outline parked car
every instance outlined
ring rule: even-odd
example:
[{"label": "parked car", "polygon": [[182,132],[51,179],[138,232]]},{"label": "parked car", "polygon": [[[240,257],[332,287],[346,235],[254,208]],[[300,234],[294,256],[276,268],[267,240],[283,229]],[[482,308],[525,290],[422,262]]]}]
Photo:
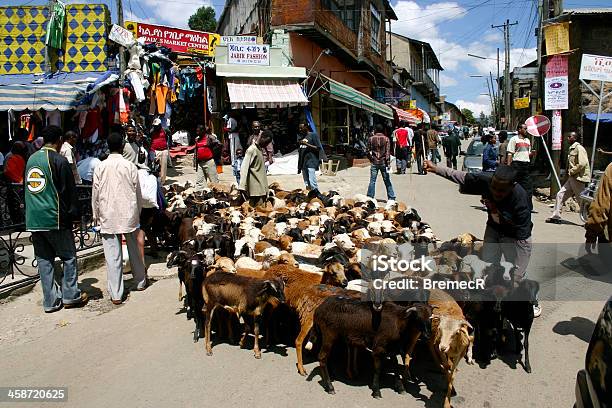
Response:
[{"label": "parked car", "polygon": [[[478,172],[482,171],[482,160],[485,144],[481,141],[480,137],[475,137],[470,143],[466,151],[463,155],[465,156],[463,163],[462,170],[469,173]],[[496,146],[499,147],[499,141]]]},{"label": "parked car", "polygon": [[575,389],[576,399],[575,408],[586,408],[590,407],[599,408],[612,407],[612,297],[610,297],[603,309],[598,319],[588,347],[585,362],[585,369],[580,370],[577,375],[576,385]]}]

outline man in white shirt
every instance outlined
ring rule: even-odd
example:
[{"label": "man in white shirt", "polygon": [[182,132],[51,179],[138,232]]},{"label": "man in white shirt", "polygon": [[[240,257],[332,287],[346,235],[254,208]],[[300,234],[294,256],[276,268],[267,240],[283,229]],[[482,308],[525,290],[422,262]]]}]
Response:
[{"label": "man in white shirt", "polygon": [[95,168],[92,192],[92,199],[93,219],[100,228],[107,267],[108,290],[113,304],[117,305],[122,303],[124,299],[123,262],[121,235],[125,237],[132,272],[137,291],[144,290],[147,284],[144,260],[138,246],[138,237],[140,233],[140,214],[142,206],[142,199],[138,171],[136,165],[122,157],[124,138],[120,133],[111,133],[107,141],[110,152],[110,156]]},{"label": "man in white shirt", "polygon": [[226,125],[226,129],[228,133],[229,137],[229,146],[231,163],[233,166],[236,159],[236,149],[242,149],[239,137],[238,127],[238,123],[234,116],[235,116],[235,112],[230,112],[227,119]]},{"label": "man in white shirt", "polygon": [[82,184],[82,180],[79,174],[77,167],[77,161],[75,155],[75,151],[74,147],[76,143],[77,138],[77,134],[73,131],[67,131],[64,136],[64,142],[61,148],[60,153],[61,156],[65,157],[70,165],[76,184]]},{"label": "man in white shirt", "polygon": [[516,182],[522,186],[527,193],[531,206],[530,210],[533,210],[532,196],[533,194],[533,186],[530,173],[530,161],[534,153],[531,149],[531,142],[527,135],[527,126],[524,124],[519,124],[517,128],[518,134],[510,139],[507,149],[508,159],[507,158],[508,164],[512,166],[517,172]]}]

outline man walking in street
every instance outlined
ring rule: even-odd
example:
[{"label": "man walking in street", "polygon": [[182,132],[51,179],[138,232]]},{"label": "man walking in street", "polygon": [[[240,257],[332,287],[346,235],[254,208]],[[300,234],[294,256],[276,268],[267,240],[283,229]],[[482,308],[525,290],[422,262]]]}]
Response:
[{"label": "man walking in street", "polygon": [[556,196],[556,201],[554,211],[551,217],[545,221],[548,223],[561,223],[561,213],[564,203],[571,197],[579,198],[582,192],[590,181],[590,167],[587,153],[584,147],[579,143],[580,139],[578,132],[570,132],[568,136],[568,141],[570,145],[569,149],[567,162],[568,166],[568,176],[567,180],[559,191]]},{"label": "man walking in street", "polygon": [[446,159],[446,165],[450,168],[457,169],[457,157],[460,152],[461,141],[458,135],[456,130],[452,130],[449,134],[443,141],[443,146],[444,152]]},{"label": "man walking in street", "polygon": [[406,174],[408,160],[408,156],[410,152],[409,137],[409,132],[404,123],[401,123],[400,127],[394,131],[395,145],[395,154],[396,160],[397,174]]},{"label": "man walking in street", "polygon": [[425,161],[428,154],[426,136],[424,131],[422,128],[422,124],[418,124],[417,129],[414,134],[412,146],[413,144],[417,163],[418,174],[423,175],[425,174],[423,167],[424,159]]},{"label": "man walking in street", "polygon": [[257,138],[257,142],[250,144],[245,154],[241,169],[240,183],[238,189],[244,192],[249,200],[250,205],[254,207],[264,204],[268,191],[268,185],[264,155],[262,151],[272,140],[272,135],[270,131],[265,131]]},{"label": "man walking in street", "polygon": [[439,152],[438,150],[438,146],[440,142],[438,133],[432,124],[427,132],[427,142],[429,153],[428,159],[437,164],[440,160]]},{"label": "man walking in street", "polygon": [[530,161],[534,152],[531,149],[531,142],[527,135],[527,126],[524,124],[519,124],[517,128],[518,134],[510,139],[507,149],[507,161],[517,172],[516,182],[521,185],[527,194],[530,205],[530,211],[533,211],[532,194],[533,196],[533,186],[530,173]]},{"label": "man walking in street", "polygon": [[490,134],[484,137],[482,141],[485,145],[483,152],[482,167],[483,171],[488,172],[494,172],[498,165],[498,154],[496,144],[497,143],[496,136],[492,131]]},{"label": "man walking in street", "polygon": [[216,146],[220,143],[214,134],[211,133],[211,129],[200,124],[198,126],[196,131],[197,135],[195,151],[196,169],[196,191],[203,191],[207,184],[207,180],[213,183],[218,183],[219,181],[213,151]]},{"label": "man walking in street", "polygon": [[92,201],[93,217],[100,229],[107,267],[107,285],[112,303],[116,305],[121,304],[124,300],[123,263],[122,246],[121,236],[125,237],[130,262],[136,290],[145,290],[147,283],[145,265],[138,245],[139,225],[142,202],[138,171],[136,165],[122,157],[124,142],[122,135],[118,133],[111,133],[108,138],[108,145],[111,153],[108,158],[97,166],[94,172],[92,192]]},{"label": "man walking in street", "polygon": [[396,199],[388,170],[390,163],[390,143],[389,139],[384,133],[384,128],[382,124],[377,124],[375,128],[375,134],[370,137],[368,143],[368,156],[371,162],[370,173],[370,179],[367,196],[373,198],[375,197],[375,190],[378,173],[380,171],[386,188],[388,200],[393,201]]},{"label": "man walking in street", "polygon": [[[513,275],[515,286],[526,277],[527,269],[530,259],[532,247],[531,238],[533,225],[531,219],[531,211],[529,205],[529,198],[523,188],[515,182],[516,172],[513,168],[506,166],[499,166],[494,173],[468,173],[437,165],[429,160],[426,164],[426,170],[444,177],[460,185],[460,191],[467,194],[480,195],[487,210],[488,216],[484,236],[484,243],[481,255],[484,261],[499,264],[503,255],[505,260],[514,264],[515,268]],[[536,317],[540,315],[541,309],[539,305],[534,305],[534,313]]]},{"label": "man walking in street", "polygon": [[325,153],[318,136],[316,133],[310,131],[310,127],[306,122],[299,125],[298,131],[300,139],[299,142],[299,149],[298,172],[302,172],[304,182],[307,189],[319,193],[316,177],[316,172],[319,168],[319,164],[321,160],[325,161],[326,159]]},{"label": "man walking in street", "polygon": [[[272,137],[267,145],[261,147],[264,156],[266,173],[267,173],[269,165],[271,165],[274,161],[274,150]],[[257,142],[262,133],[261,126],[260,122],[254,121],[252,124],[252,131],[247,143],[248,147],[252,144],[257,144]],[[272,133],[269,134],[273,137]]]},{"label": "man walking in street", "polygon": [[[75,181],[70,165],[67,160],[58,153],[62,145],[62,130],[56,126],[48,126],[41,131],[45,144],[42,149],[31,155],[26,165],[25,184],[26,230],[30,231],[43,292],[43,308],[46,313],[54,312],[64,307],[69,308],[82,306],[88,301],[87,293],[80,291],[77,285],[78,276],[76,250],[72,226],[73,221],[78,217],[77,199]],[[54,262],[57,256],[63,261],[63,269],[61,287],[56,280]]]},{"label": "man walking in street", "polygon": [[[237,119],[235,117],[236,113],[232,111],[228,113],[225,129],[228,135],[229,143],[230,159],[232,166],[235,166],[235,162],[237,158],[237,153],[238,149],[242,149],[239,136],[239,128]],[[239,180],[236,181],[239,182]]]}]

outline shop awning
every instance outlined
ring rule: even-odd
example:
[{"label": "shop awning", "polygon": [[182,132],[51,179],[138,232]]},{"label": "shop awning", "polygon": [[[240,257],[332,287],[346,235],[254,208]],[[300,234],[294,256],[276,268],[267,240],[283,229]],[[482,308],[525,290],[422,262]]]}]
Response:
[{"label": "shop awning", "polygon": [[367,95],[347,85],[341,83],[325,76],[321,75],[321,78],[326,82],[325,86],[327,91],[330,93],[330,97],[341,102],[363,109],[388,119],[394,119],[393,110],[388,106],[376,101]]},{"label": "shop awning", "polygon": [[[600,119],[600,123],[612,123],[612,113],[608,113],[602,112],[599,119]],[[588,113],[584,114],[585,119],[591,122],[596,122],[597,120],[597,114],[595,113]]]},{"label": "shop awning", "polygon": [[416,121],[414,117],[404,110],[401,109],[391,105],[389,105],[396,113],[398,117],[399,121],[403,121],[408,123],[411,125],[416,125]]},{"label": "shop awning", "polygon": [[228,64],[216,64],[215,67],[216,76],[238,78],[277,78],[281,79],[294,78],[305,78],[308,76],[304,67],[259,66]]},{"label": "shop awning", "polygon": [[237,109],[245,107],[270,108],[308,105],[308,100],[297,82],[288,80],[228,80],[227,83],[228,92],[232,108]]},{"label": "shop awning", "polygon": [[65,111],[76,108],[79,104],[80,99],[83,97],[88,84],[73,84],[39,85],[30,84],[26,85],[0,85],[0,111],[14,110],[19,111],[28,109],[33,111],[41,109],[48,110],[56,110]]}]

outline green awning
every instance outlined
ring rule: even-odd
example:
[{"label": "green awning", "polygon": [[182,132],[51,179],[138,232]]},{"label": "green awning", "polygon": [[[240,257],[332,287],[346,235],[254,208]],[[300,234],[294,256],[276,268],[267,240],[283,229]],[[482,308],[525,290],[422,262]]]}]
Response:
[{"label": "green awning", "polygon": [[322,78],[327,82],[325,86],[326,90],[330,93],[330,97],[341,102],[363,109],[388,119],[394,119],[392,108],[376,101],[367,95],[347,85],[341,83],[325,76],[321,75]]}]

